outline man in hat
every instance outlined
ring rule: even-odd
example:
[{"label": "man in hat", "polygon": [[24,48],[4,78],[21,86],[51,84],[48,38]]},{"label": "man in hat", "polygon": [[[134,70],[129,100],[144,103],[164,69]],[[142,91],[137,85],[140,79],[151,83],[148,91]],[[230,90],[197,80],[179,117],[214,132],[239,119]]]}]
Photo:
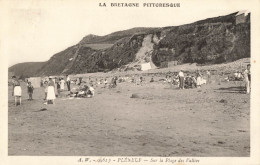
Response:
[{"label": "man in hat", "polygon": [[70,91],[70,79],[69,75],[66,75],[66,79],[67,87],[68,91]]}]

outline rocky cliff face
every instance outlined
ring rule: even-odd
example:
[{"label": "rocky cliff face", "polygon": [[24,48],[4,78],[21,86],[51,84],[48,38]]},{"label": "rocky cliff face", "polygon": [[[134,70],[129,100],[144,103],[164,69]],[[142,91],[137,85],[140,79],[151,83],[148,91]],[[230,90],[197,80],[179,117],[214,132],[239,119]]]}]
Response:
[{"label": "rocky cliff face", "polygon": [[166,33],[165,37],[154,47],[153,58],[154,63],[159,67],[162,63],[166,61],[178,61],[178,63],[190,63],[209,64],[213,64],[227,62],[236,60],[242,58],[246,57],[250,57],[250,24],[249,19],[244,23],[236,24],[236,13],[230,15],[206,20],[197,22],[192,24],[175,27],[170,28]]},{"label": "rocky cliff face", "polygon": [[78,44],[68,48],[65,50],[56,54],[40,68],[37,72],[38,76],[47,75],[72,74],[80,73],[103,72],[118,69],[123,71],[131,69],[136,69],[141,63],[150,62],[158,67],[163,67],[164,62],[176,61],[180,64],[185,63],[212,64],[222,63],[236,60],[241,58],[250,57],[250,15],[245,16],[244,21],[237,23],[237,12],[230,15],[212,18],[181,26],[158,28],[135,28],[123,31],[116,32],[105,36],[101,36],[89,35],[83,38]]},{"label": "rocky cliff face", "polygon": [[119,67],[125,65],[134,60],[135,55],[141,46],[145,34],[140,34],[136,35],[132,35],[131,37],[125,37],[120,39],[115,42],[113,46],[107,49],[100,49],[98,50],[90,48],[89,46],[81,43],[71,47],[67,49],[62,52],[56,54],[44,65],[38,73],[39,76],[44,75],[72,74],[75,73],[89,73],[101,71],[108,71]]}]

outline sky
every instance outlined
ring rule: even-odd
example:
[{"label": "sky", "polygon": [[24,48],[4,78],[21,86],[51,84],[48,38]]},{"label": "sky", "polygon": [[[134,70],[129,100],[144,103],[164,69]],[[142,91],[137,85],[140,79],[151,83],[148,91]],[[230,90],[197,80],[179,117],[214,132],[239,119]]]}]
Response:
[{"label": "sky", "polygon": [[[209,4],[205,6],[201,3],[196,3],[191,1],[181,2],[181,8],[125,8],[108,7],[111,1],[107,0],[101,2],[106,2],[107,7],[99,7],[99,1],[66,1],[62,0],[50,1],[28,1],[23,2],[17,1],[11,1],[16,4],[6,4],[7,14],[5,22],[6,32],[5,42],[7,46],[8,60],[8,66],[23,62],[30,62],[47,61],[53,55],[65,49],[70,46],[77,44],[83,37],[89,34],[101,35],[105,35],[116,31],[129,29],[135,27],[154,27],[175,26],[190,23],[207,18],[230,14],[239,10],[240,8],[236,9],[235,6],[231,7],[232,4],[221,3],[217,4]],[[130,2],[139,2],[139,5],[142,6],[142,1],[134,0]],[[173,2],[166,0],[163,2]],[[121,0],[116,2],[125,2]],[[155,2],[152,0],[148,2]]]}]

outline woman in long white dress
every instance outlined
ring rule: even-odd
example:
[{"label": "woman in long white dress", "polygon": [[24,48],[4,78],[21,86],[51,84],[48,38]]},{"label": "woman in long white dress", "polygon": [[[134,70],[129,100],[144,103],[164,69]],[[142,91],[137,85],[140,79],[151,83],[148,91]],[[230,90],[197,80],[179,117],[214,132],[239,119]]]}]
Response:
[{"label": "woman in long white dress", "polygon": [[63,90],[65,89],[65,80],[62,78],[61,77],[60,84],[60,89]]},{"label": "woman in long white dress", "polygon": [[199,88],[200,88],[202,84],[202,78],[200,72],[199,74],[198,72],[196,81],[197,85],[196,83],[198,89]]},{"label": "woman in long white dress", "polygon": [[51,102],[54,104],[54,100],[56,99],[55,90],[55,84],[53,80],[51,79],[53,78],[49,78],[48,88],[47,93],[47,105],[50,101]]},{"label": "woman in long white dress", "polygon": [[17,99],[19,99],[19,102],[21,106],[21,96],[22,92],[19,81],[17,80],[15,76],[13,76],[13,94],[15,98],[15,106],[17,106]]}]

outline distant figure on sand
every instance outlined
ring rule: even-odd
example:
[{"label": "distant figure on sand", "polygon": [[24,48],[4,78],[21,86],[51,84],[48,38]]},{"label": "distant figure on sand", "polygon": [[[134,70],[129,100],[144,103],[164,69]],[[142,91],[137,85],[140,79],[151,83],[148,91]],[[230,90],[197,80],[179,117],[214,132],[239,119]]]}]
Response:
[{"label": "distant figure on sand", "polygon": [[[58,78],[56,82],[57,90],[57,96],[61,95],[60,94],[61,88],[61,78]],[[63,82],[63,84],[64,84],[64,83]],[[63,86],[64,88],[64,85]]]},{"label": "distant figure on sand", "polygon": [[78,85],[81,85],[82,81],[82,77],[79,77],[79,81]]},{"label": "distant figure on sand", "polygon": [[249,64],[248,63],[247,68],[244,72],[243,75],[244,75],[244,79],[246,83],[245,87],[246,85],[246,93],[249,94],[251,90],[251,74],[250,69],[251,65]]},{"label": "distant figure on sand", "polygon": [[202,78],[200,73],[197,73],[196,85],[198,89],[199,88],[200,88],[202,84]]},{"label": "distant figure on sand", "polygon": [[140,80],[140,85],[142,86],[144,80],[143,77],[140,77],[139,82]]},{"label": "distant figure on sand", "polygon": [[48,85],[47,98],[47,103],[44,104],[54,104],[54,101],[56,97],[55,94],[55,86],[54,82],[50,76]]},{"label": "distant figure on sand", "polygon": [[17,106],[17,99],[19,99],[19,105],[21,105],[21,96],[22,92],[19,81],[16,79],[16,76],[13,76],[12,79],[13,89],[13,93],[12,94],[15,98],[15,106]]},{"label": "distant figure on sand", "polygon": [[114,88],[117,86],[117,77],[116,76],[112,78],[111,82],[111,86],[109,87]]},{"label": "distant figure on sand", "polygon": [[43,85],[45,94],[44,100],[48,99],[47,98],[48,88],[48,81],[44,81]]},{"label": "distant figure on sand", "polygon": [[94,95],[94,91],[95,91],[93,87],[93,84],[91,84],[88,91],[87,96],[88,97],[93,97]]},{"label": "distant figure on sand", "polygon": [[[60,89],[63,90],[65,89],[65,80],[62,78],[61,77],[60,84]],[[67,82],[68,84],[68,81]],[[69,89],[69,88],[68,87],[68,89]]]},{"label": "distant figure on sand", "polygon": [[180,89],[184,89],[184,74],[182,70],[180,70],[179,74],[178,72],[179,82],[179,87]]},{"label": "distant figure on sand", "polygon": [[27,90],[29,97],[28,101],[29,100],[33,100],[32,96],[33,94],[34,87],[32,86],[31,82],[28,82]]},{"label": "distant figure on sand", "polygon": [[70,90],[70,80],[71,82],[69,75],[66,76],[67,88],[69,92]]},{"label": "distant figure on sand", "polygon": [[211,82],[211,74],[209,70],[206,71],[207,79],[208,84],[212,83]]},{"label": "distant figure on sand", "polygon": [[104,83],[104,87],[106,87],[108,82],[106,78],[105,77]]}]

